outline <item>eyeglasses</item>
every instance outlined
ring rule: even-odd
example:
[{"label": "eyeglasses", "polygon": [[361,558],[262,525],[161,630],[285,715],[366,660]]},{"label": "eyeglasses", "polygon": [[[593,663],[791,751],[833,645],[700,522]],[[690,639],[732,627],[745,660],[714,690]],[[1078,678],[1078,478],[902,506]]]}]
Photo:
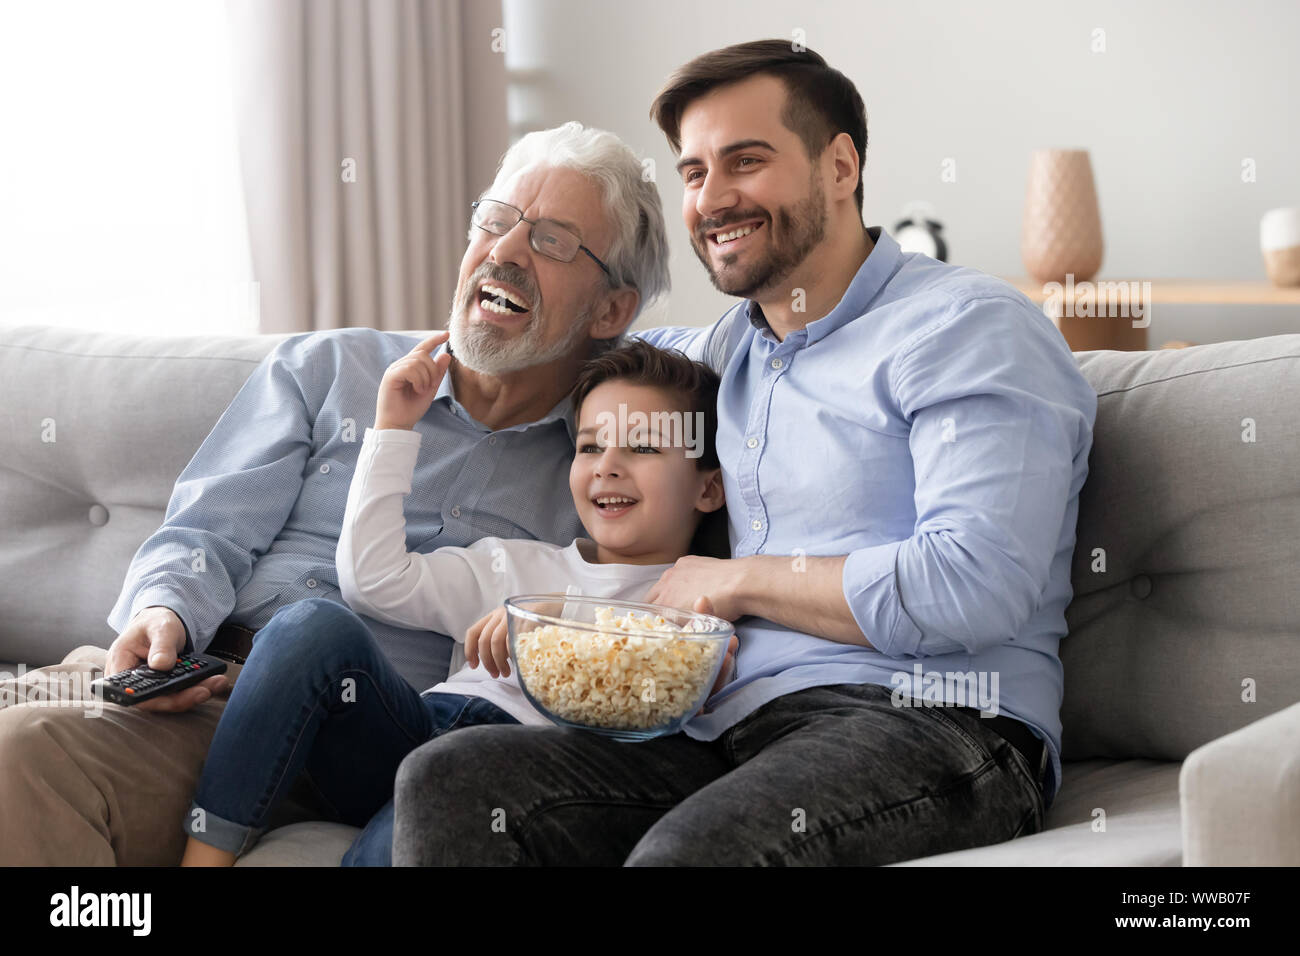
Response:
[{"label": "eyeglasses", "polygon": [[605,273],[612,283],[614,279],[611,270],[571,231],[550,219],[527,220],[519,208],[494,200],[481,200],[471,203],[472,214],[471,224],[493,235],[504,236],[521,221],[530,224],[529,240],[531,248],[540,254],[561,262],[572,262],[579,251],[585,252]]}]

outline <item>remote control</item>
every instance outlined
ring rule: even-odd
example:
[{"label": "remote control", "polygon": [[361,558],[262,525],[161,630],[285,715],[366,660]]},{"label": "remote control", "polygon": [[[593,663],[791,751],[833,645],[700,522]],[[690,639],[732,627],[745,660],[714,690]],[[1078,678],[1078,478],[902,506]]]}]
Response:
[{"label": "remote control", "polygon": [[181,655],[170,672],[151,669],[146,662],[132,669],[93,681],[92,685],[104,700],[123,705],[130,705],[158,696],[174,693],[215,675],[223,673],[228,669],[226,662],[201,654]]}]

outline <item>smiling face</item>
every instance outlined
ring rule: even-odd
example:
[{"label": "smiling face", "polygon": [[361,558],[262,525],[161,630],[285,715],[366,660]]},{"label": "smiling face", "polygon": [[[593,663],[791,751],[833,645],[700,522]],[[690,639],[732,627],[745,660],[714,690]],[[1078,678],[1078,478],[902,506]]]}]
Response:
[{"label": "smiling face", "polygon": [[[701,470],[680,439],[681,434],[661,434],[654,429],[655,414],[673,410],[684,416],[681,405],[659,388],[613,379],[596,386],[583,400],[579,413],[576,452],[570,474],[571,492],[582,523],[596,543],[600,563],[656,564],[673,562],[687,553],[699,518],[723,505],[720,469]],[[637,422],[639,412],[650,425],[645,433],[629,426],[625,445],[618,444],[617,421]]]},{"label": "smiling face", "polygon": [[798,135],[782,124],[781,115],[786,96],[784,84],[774,76],[761,75],[717,88],[690,103],[680,116],[681,159],[677,166],[684,184],[683,218],[696,253],[720,292],[759,300],[784,293],[795,274],[826,236],[828,215],[820,161],[811,161]]},{"label": "smiling face", "polygon": [[[475,371],[494,376],[544,364],[575,354],[585,357],[589,332],[605,310],[610,290],[603,271],[581,251],[571,262],[560,262],[533,251],[529,241],[530,225],[521,221],[503,237],[475,227],[461,264],[449,325],[451,349],[458,360]],[[605,256],[613,239],[611,225],[604,216],[601,192],[595,183],[574,169],[532,166],[519,172],[489,198],[520,208],[528,220],[547,218],[561,222],[600,258]]]}]

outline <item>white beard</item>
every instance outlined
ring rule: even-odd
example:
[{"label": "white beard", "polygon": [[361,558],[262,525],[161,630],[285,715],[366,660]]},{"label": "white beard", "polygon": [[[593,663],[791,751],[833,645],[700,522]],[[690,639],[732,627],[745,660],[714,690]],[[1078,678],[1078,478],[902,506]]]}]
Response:
[{"label": "white beard", "polygon": [[453,308],[449,321],[449,345],[456,359],[476,373],[498,376],[536,366],[548,364],[569,356],[588,334],[592,317],[590,308],[584,310],[570,326],[563,336],[546,348],[543,343],[546,323],[542,312],[536,309],[521,332],[510,339],[502,328],[487,322],[471,323],[468,317],[469,306],[477,300],[477,286],[470,299]]}]

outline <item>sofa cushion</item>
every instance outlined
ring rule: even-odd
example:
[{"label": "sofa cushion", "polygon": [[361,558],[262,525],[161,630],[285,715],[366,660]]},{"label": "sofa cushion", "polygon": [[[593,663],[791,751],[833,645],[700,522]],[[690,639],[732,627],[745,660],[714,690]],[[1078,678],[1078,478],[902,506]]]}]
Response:
[{"label": "sofa cushion", "polygon": [[[1181,862],[1181,839],[1179,809],[1179,764],[1162,762],[1097,760],[1064,765],[1064,788],[1045,818],[1046,829],[1037,834],[996,845],[942,854],[896,864],[902,866],[952,865],[961,866],[1125,865],[1130,866],[1178,866]],[[338,866],[343,855],[362,830],[337,823],[299,822],[270,831],[236,864],[240,866]],[[1104,810],[1104,829],[1097,828],[1098,809]]]},{"label": "sofa cushion", "polygon": [[1066,613],[1070,633],[1059,648],[1064,670],[1063,756],[1070,761],[1093,757],[1181,760],[1196,747],[1296,702],[1300,690],[1300,492],[1300,334],[1172,350],[1078,353],[1080,369],[1099,394],[1090,471],[1081,494],[1073,568],[1074,598]]},{"label": "sofa cushion", "polygon": [[1090,760],[1063,764],[1063,787],[1045,817],[1045,829],[1035,834],[995,845],[945,853],[894,864],[900,866],[1178,866],[1182,863],[1178,762]]},{"label": "sofa cushion", "polygon": [[0,413],[0,514],[4,514],[5,530],[0,555],[0,656],[36,666],[59,662],[68,651],[84,643],[107,647],[116,636],[105,620],[123,586],[125,572],[137,548],[160,526],[175,480],[256,365],[284,336],[156,337],[33,326],[0,331],[0,377],[7,398]]},{"label": "sofa cushion", "polygon": [[304,821],[280,827],[265,833],[253,848],[236,862],[236,866],[295,866],[334,867],[339,866],[343,856],[363,830],[345,824],[321,821]]}]

